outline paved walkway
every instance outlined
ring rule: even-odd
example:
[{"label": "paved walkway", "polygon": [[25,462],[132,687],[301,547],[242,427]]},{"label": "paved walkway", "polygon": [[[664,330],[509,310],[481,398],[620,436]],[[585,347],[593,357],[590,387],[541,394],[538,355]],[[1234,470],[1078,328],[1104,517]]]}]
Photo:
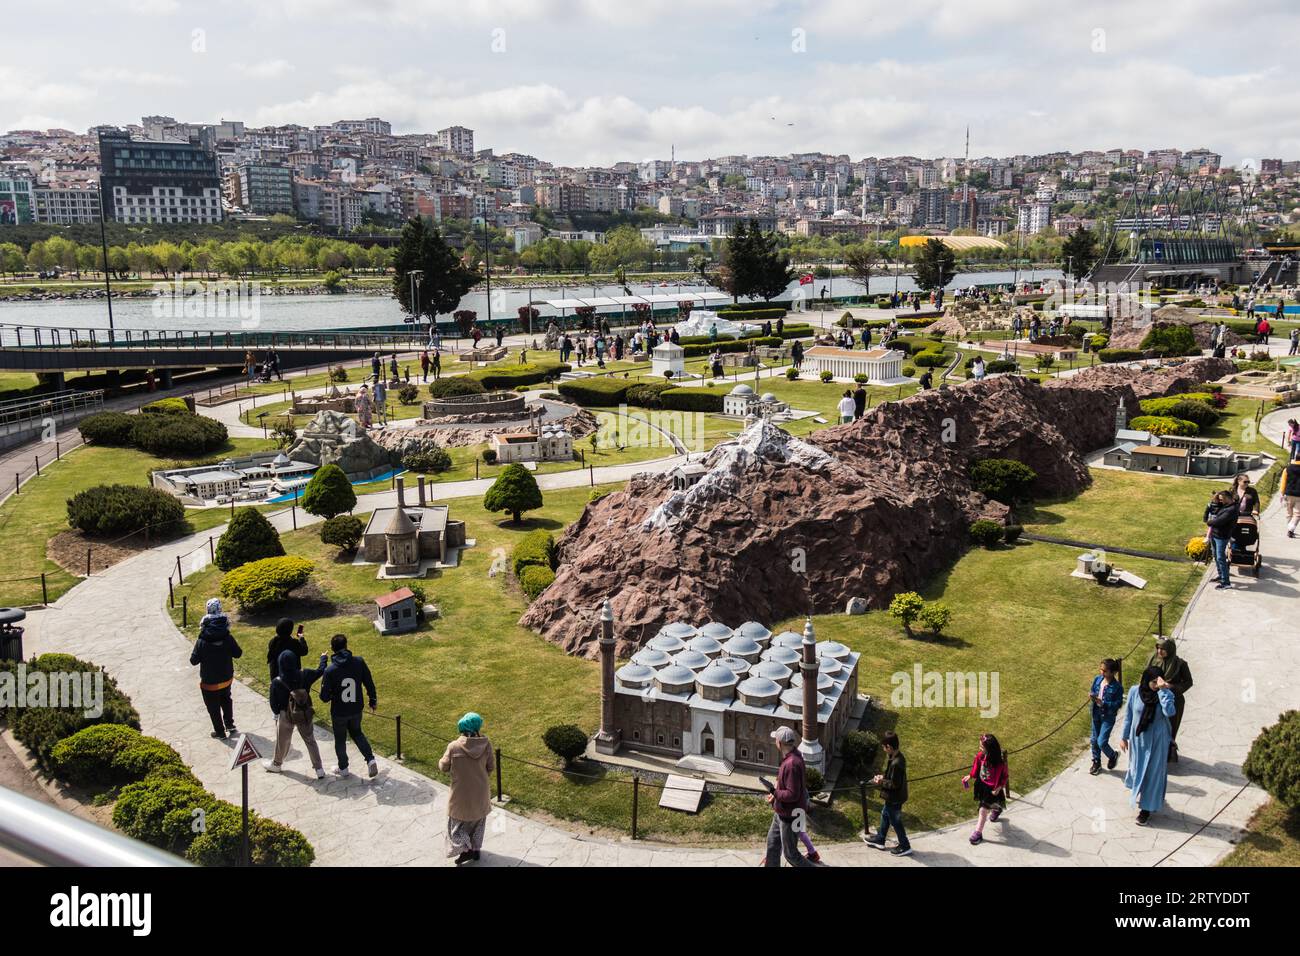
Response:
[{"label": "paved walkway", "polygon": [[[1284,710],[1300,706],[1300,646],[1290,614],[1300,572],[1300,543],[1284,538],[1276,500],[1263,521],[1264,572],[1259,580],[1237,577],[1240,588],[1219,593],[1200,585],[1175,633],[1196,678],[1180,735],[1182,760],[1171,767],[1167,807],[1147,829],[1135,827],[1120,772],[1090,777],[1086,752],[1049,783],[1014,802],[1000,824],[990,824],[982,847],[968,845],[969,823],[913,836],[915,856],[899,861],[855,843],[822,846],[823,858],[831,866],[864,865],[1156,865],[1205,866],[1224,856],[1264,794],[1244,784],[1239,768],[1257,732]],[[171,623],[163,607],[173,556],[205,542],[207,532],[133,558],[80,584],[49,609],[29,614],[28,645],[32,652],[66,651],[105,665],[137,704],[146,731],[173,744],[205,784],[224,799],[238,799],[239,775],[226,771],[232,744],[211,740],[188,660],[188,642]],[[302,750],[295,748],[282,777],[256,772],[251,789],[254,808],[302,830],[312,842],[322,865],[445,864],[445,787],[383,758],[378,779],[311,780]],[[606,842],[496,809],[490,818],[485,865],[752,865],[758,857],[757,843],[737,849],[680,848],[623,840]],[[272,732],[271,714],[262,696],[242,684],[234,686],[237,723],[266,751]],[[437,486],[443,496],[474,494],[487,484],[481,481]],[[542,487],[564,487],[586,477],[579,472],[541,476]],[[367,508],[393,502],[390,492],[364,497]],[[328,731],[316,731],[328,760],[333,746]],[[1279,415],[1264,422],[1266,435],[1278,434]],[[615,481],[615,472],[647,470],[648,466],[627,466],[600,477]],[[1080,696],[1090,675],[1080,674]],[[654,471],[671,466],[668,460],[654,464]]]}]

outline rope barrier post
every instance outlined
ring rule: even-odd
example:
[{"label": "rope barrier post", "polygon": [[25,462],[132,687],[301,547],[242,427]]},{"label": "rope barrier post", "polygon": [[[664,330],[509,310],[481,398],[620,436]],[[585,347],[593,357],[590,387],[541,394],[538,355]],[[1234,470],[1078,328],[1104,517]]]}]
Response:
[{"label": "rope barrier post", "polygon": [[495,763],[496,771],[496,783],[497,795],[496,799],[499,804],[507,802],[503,793],[502,778],[502,752],[500,748],[496,748],[496,759]]},{"label": "rope barrier post", "polygon": [[401,715],[399,714],[395,716],[396,732],[396,760],[401,761]]},{"label": "rope barrier post", "polygon": [[173,581],[170,574],[168,579],[169,597],[169,606],[174,609],[175,607]]},{"label": "rope barrier post", "polygon": [[55,455],[56,460],[59,460],[61,456],[60,442],[57,439],[55,443],[56,447],[56,457]]},{"label": "rope barrier post", "polygon": [[870,822],[866,791],[866,780],[859,780],[859,792],[860,804],[863,822],[863,832],[864,836],[870,836]]},{"label": "rope barrier post", "polygon": [[41,580],[42,598],[42,604],[48,606],[49,603],[48,598],[48,593],[47,586],[46,575],[43,571],[40,576]]},{"label": "rope barrier post", "polygon": [[38,477],[40,474],[40,464],[39,455],[34,455],[35,465],[35,473]]},{"label": "rope barrier post", "polygon": [[633,780],[632,799],[631,832],[631,840],[638,840],[638,819],[640,778],[639,774],[634,774]]},{"label": "rope barrier post", "polygon": [[233,496],[230,502],[230,516],[233,521],[235,510],[235,506]]},{"label": "rope barrier post", "polygon": [[188,626],[188,599],[186,595],[182,595],[182,627],[184,628]]},{"label": "rope barrier post", "polygon": [[176,560],[177,577],[178,583],[182,584],[184,583],[183,574],[181,566],[180,555],[177,555]]},{"label": "rope barrier post", "polygon": [[213,536],[210,535],[208,540],[210,552],[210,560],[215,561],[215,553],[213,540]]},{"label": "rope barrier post", "polygon": [[594,462],[588,465],[589,470],[590,484],[593,488],[595,484],[594,477]]},{"label": "rope barrier post", "polygon": [[87,547],[86,560],[86,575],[88,578],[91,574],[91,558],[92,546],[88,545]]},{"label": "rope barrier post", "polygon": [[15,485],[14,494],[16,495],[20,494],[20,484],[19,473],[15,472]]}]

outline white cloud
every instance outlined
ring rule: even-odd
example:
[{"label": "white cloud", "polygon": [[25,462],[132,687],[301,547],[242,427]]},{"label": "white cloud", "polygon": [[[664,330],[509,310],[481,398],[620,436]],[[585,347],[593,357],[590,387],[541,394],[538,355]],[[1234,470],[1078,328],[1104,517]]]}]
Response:
[{"label": "white cloud", "polygon": [[175,75],[133,70],[120,67],[83,68],[78,75],[83,79],[96,84],[116,84],[159,87],[184,85],[184,79]]},{"label": "white cloud", "polygon": [[293,71],[294,66],[284,59],[269,59],[252,63],[236,62],[231,65],[236,72],[242,75],[259,79],[272,79],[282,77]]}]

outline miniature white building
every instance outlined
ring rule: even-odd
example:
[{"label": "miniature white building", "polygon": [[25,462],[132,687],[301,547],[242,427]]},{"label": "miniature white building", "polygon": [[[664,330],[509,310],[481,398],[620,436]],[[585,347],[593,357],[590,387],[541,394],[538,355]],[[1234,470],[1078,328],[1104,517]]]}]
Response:
[{"label": "miniature white building", "polygon": [[525,432],[498,434],[492,436],[491,445],[500,464],[529,461],[547,462],[552,461],[570,461],[574,458],[572,436],[563,426],[556,424],[543,425],[540,432]]},{"label": "miniature white building", "polygon": [[815,346],[804,351],[803,367],[816,375],[828,370],[835,379],[852,380],[858,375],[865,375],[870,383],[892,383],[902,379],[903,352],[881,348],[859,351],[829,346]]},{"label": "miniature white building", "polygon": [[681,378],[685,376],[684,349],[679,345],[668,340],[656,345],[652,352],[652,375],[659,377],[665,377],[667,372],[671,372],[671,378]]},{"label": "miniature white building", "polygon": [[787,415],[790,410],[789,405],[781,401],[772,393],[764,393],[760,398],[750,386],[742,383],[737,385],[723,399],[723,414],[730,417],[745,418],[750,416],[773,417]]},{"label": "miniature white building", "polygon": [[202,500],[213,500],[223,496],[232,496],[240,491],[242,476],[238,472],[222,469],[186,475],[178,481],[186,488],[189,495]]}]

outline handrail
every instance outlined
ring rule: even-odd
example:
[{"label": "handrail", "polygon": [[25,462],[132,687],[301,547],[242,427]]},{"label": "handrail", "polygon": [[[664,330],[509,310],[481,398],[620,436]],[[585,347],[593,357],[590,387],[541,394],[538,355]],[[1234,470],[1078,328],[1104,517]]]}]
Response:
[{"label": "handrail", "polygon": [[181,858],[81,819],[63,810],[49,806],[0,786],[0,845],[29,860],[47,866],[108,867],[187,867],[192,865]]}]

